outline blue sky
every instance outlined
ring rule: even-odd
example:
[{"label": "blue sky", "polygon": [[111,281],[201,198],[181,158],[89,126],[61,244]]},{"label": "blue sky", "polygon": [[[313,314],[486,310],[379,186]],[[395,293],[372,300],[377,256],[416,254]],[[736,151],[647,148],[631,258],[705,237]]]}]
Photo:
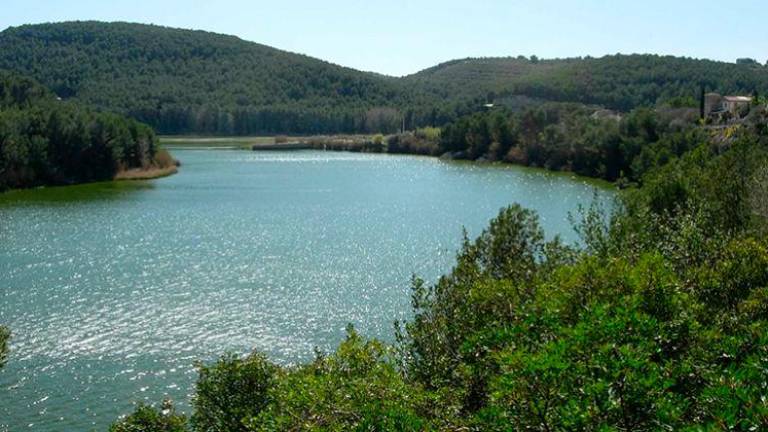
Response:
[{"label": "blue sky", "polygon": [[3,0],[0,6],[0,28],[30,23],[76,20],[130,21],[204,30],[236,35],[244,39],[316,57],[346,66],[393,75],[408,74],[450,59],[481,56],[536,55],[543,58],[626,53],[654,53],[732,61],[739,57],[752,57],[764,64],[768,58],[768,8],[764,0],[664,0],[627,1],[623,0],[538,0],[390,1],[282,0],[278,1],[236,0],[212,1],[150,0]]}]

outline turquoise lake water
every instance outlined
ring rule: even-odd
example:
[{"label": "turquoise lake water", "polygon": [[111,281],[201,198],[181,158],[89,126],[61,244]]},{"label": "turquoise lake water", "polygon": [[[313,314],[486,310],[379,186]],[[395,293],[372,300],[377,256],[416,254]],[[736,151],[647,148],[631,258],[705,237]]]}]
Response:
[{"label": "turquoise lake water", "polygon": [[329,351],[343,338],[345,325],[352,322],[363,335],[392,340],[394,320],[409,318],[409,282],[413,273],[431,280],[450,269],[465,226],[471,236],[479,233],[500,208],[515,202],[536,210],[549,237],[558,233],[571,242],[577,240],[566,216],[581,204],[589,204],[595,192],[606,201],[614,192],[576,177],[517,167],[443,162],[434,158],[307,151],[273,152],[174,149],[173,154],[184,163],[178,175],[149,182],[105,183],[0,194],[0,322],[13,329],[11,361],[0,373],[0,431],[104,431],[117,416],[131,411],[135,401],[158,402],[168,395],[185,411],[196,373],[194,361],[210,361],[226,351],[244,353],[256,348],[284,365],[311,359],[315,347]]}]

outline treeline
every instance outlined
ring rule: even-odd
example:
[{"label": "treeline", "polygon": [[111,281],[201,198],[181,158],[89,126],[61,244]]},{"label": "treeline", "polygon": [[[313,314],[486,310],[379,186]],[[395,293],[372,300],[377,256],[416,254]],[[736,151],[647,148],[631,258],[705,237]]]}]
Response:
[{"label": "treeline", "polygon": [[187,134],[192,133],[214,135],[235,135],[246,136],[292,134],[313,135],[348,134],[392,134],[401,131],[403,127],[410,128],[427,124],[442,124],[475,111],[474,104],[449,105],[440,110],[432,109],[421,112],[410,109],[402,110],[390,107],[355,108],[351,107],[330,107],[308,108],[295,104],[278,104],[265,107],[235,107],[180,105],[164,107],[160,110],[150,107],[129,109],[126,114],[140,121],[151,125],[164,134]]},{"label": "treeline", "polygon": [[692,102],[702,85],[709,91],[731,94],[768,93],[768,68],[753,64],[737,64],[664,56],[642,55],[546,60],[519,58],[464,59],[448,62],[407,77],[397,78],[362,72],[224,35],[128,23],[67,22],[16,27],[0,32],[0,67],[37,79],[63,99],[74,99],[94,108],[130,116],[165,134],[209,134],[232,135],[280,134],[389,133],[429,126],[439,126],[475,112],[487,103],[514,108],[523,100],[527,105],[550,101],[600,105],[625,112],[640,107],[654,107],[671,100]]},{"label": "treeline", "polygon": [[158,157],[158,144],[153,130],[148,126],[115,114],[99,113],[57,100],[49,92],[34,81],[8,73],[0,72],[0,190],[41,185],[69,184],[83,182],[112,179],[120,170],[154,167],[160,164],[168,165],[173,162],[166,154],[162,161]]},{"label": "treeline", "polygon": [[680,155],[702,140],[704,132],[695,125],[696,114],[688,116],[682,111],[682,116],[666,115],[657,110],[645,108],[636,109],[621,118],[610,115],[606,118],[592,116],[594,111],[575,104],[547,104],[515,113],[508,113],[501,110],[481,113],[462,118],[443,127],[440,152],[452,152],[456,158],[476,159],[482,158],[492,161],[502,161],[557,170],[570,171],[586,176],[603,178],[612,181],[621,178],[636,180],[648,169],[648,165]]},{"label": "treeline", "polygon": [[655,108],[638,108],[624,115],[579,104],[563,103],[543,103],[517,111],[497,108],[462,117],[439,128],[420,128],[413,131],[388,135],[318,136],[302,139],[317,149],[359,152],[415,154],[438,156],[448,159],[459,159],[489,162],[503,162],[569,172],[585,176],[618,182],[621,187],[641,181],[645,173],[684,154],[704,141],[712,140],[726,146],[742,128],[749,133],[764,134],[768,127],[768,111],[764,102],[752,106],[748,115],[740,124],[722,128],[701,126],[697,109],[680,107],[675,99],[668,104]]},{"label": "treeline", "polygon": [[310,364],[281,368],[258,353],[245,357],[227,355],[200,370],[190,418],[176,412],[167,400],[160,409],[144,405],[112,426],[111,431],[187,431],[384,430],[401,431],[448,430],[506,431],[635,430],[762,430],[768,427],[768,405],[765,400],[768,377],[768,205],[768,140],[764,133],[741,127],[728,141],[702,139],[687,152],[645,172],[640,186],[623,191],[613,213],[607,214],[598,202],[576,214],[573,222],[582,239],[579,249],[565,245],[557,238],[547,241],[535,213],[515,205],[502,210],[476,240],[465,239],[453,270],[433,285],[415,278],[412,292],[413,318],[396,326],[397,342],[391,345],[362,337],[350,328],[347,337],[333,354],[319,354]]},{"label": "treeline", "polygon": [[[503,162],[576,173],[580,175],[625,183],[638,182],[647,171],[683,154],[713,135],[712,131],[699,125],[696,109],[664,107],[656,108],[638,108],[624,115],[579,104],[561,103],[543,103],[517,111],[497,108],[464,116],[439,128],[421,128],[413,131],[382,136],[338,136],[310,138],[308,142],[318,149],[431,155],[451,159],[459,159],[489,162]],[[754,131],[764,129],[768,121],[768,113],[763,106],[755,106],[748,118],[747,127]]]},{"label": "treeline", "polygon": [[[711,136],[713,132],[698,125],[698,111],[694,109],[663,107],[653,109],[638,108],[623,116],[587,108],[583,105],[551,103],[513,113],[497,110],[473,114],[443,127],[438,153],[448,152],[454,158],[502,161],[557,170],[570,171],[586,176],[633,182],[638,182],[647,171],[680,156]],[[750,114],[746,127],[756,131],[763,130],[768,120],[765,106],[755,106]]]},{"label": "treeline", "polygon": [[437,155],[439,148],[440,128],[427,127],[411,131],[389,135],[377,134],[372,136],[358,135],[348,135],[314,136],[297,139],[319,150],[341,151],[375,153],[409,154],[426,155]]}]

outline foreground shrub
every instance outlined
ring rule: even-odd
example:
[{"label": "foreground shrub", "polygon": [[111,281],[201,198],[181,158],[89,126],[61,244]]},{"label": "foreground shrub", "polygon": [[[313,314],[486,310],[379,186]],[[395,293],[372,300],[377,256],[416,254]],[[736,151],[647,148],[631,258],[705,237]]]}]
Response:
[{"label": "foreground shrub", "polygon": [[460,399],[459,405],[468,408],[481,406],[485,402],[487,377],[494,373],[493,366],[486,363],[487,354],[496,342],[495,332],[525,318],[524,305],[533,299],[540,270],[570,261],[573,256],[572,251],[562,246],[558,239],[546,243],[536,213],[514,204],[500,213],[473,243],[466,239],[452,272],[430,287],[418,279],[414,280],[412,299],[415,314],[413,320],[397,330],[404,370],[410,378],[433,390],[447,387],[456,389],[461,395],[453,395]]},{"label": "foreground shrub", "polygon": [[224,356],[213,365],[199,365],[199,376],[193,401],[195,411],[191,419],[194,430],[210,432],[233,432],[246,430],[244,420],[257,415],[271,401],[268,392],[275,383],[278,367],[272,364],[262,354],[253,354],[243,359],[231,354]]},{"label": "foreground shrub", "polygon": [[133,413],[113,424],[108,431],[112,432],[187,432],[186,423],[186,418],[182,415],[176,414],[175,409],[170,401],[164,401],[160,410],[147,405],[140,404]]},{"label": "foreground shrub", "polygon": [[314,362],[291,370],[284,374],[269,392],[270,404],[259,414],[247,421],[250,431],[278,431],[301,430],[347,431],[417,431],[426,428],[426,422],[417,414],[417,408],[422,405],[419,393],[404,382],[393,361],[391,348],[375,340],[364,340],[350,326],[346,339],[332,356],[319,355]]}]

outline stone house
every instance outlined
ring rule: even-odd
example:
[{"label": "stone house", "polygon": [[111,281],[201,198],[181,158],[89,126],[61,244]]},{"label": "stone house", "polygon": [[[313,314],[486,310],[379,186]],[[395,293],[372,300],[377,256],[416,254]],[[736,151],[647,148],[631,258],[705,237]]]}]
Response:
[{"label": "stone house", "polygon": [[709,93],[705,95],[704,104],[704,111],[705,117],[709,117],[713,115],[721,115],[728,112],[732,117],[739,117],[739,116],[743,109],[748,109],[752,102],[753,98],[746,96],[722,96],[716,93]]}]

